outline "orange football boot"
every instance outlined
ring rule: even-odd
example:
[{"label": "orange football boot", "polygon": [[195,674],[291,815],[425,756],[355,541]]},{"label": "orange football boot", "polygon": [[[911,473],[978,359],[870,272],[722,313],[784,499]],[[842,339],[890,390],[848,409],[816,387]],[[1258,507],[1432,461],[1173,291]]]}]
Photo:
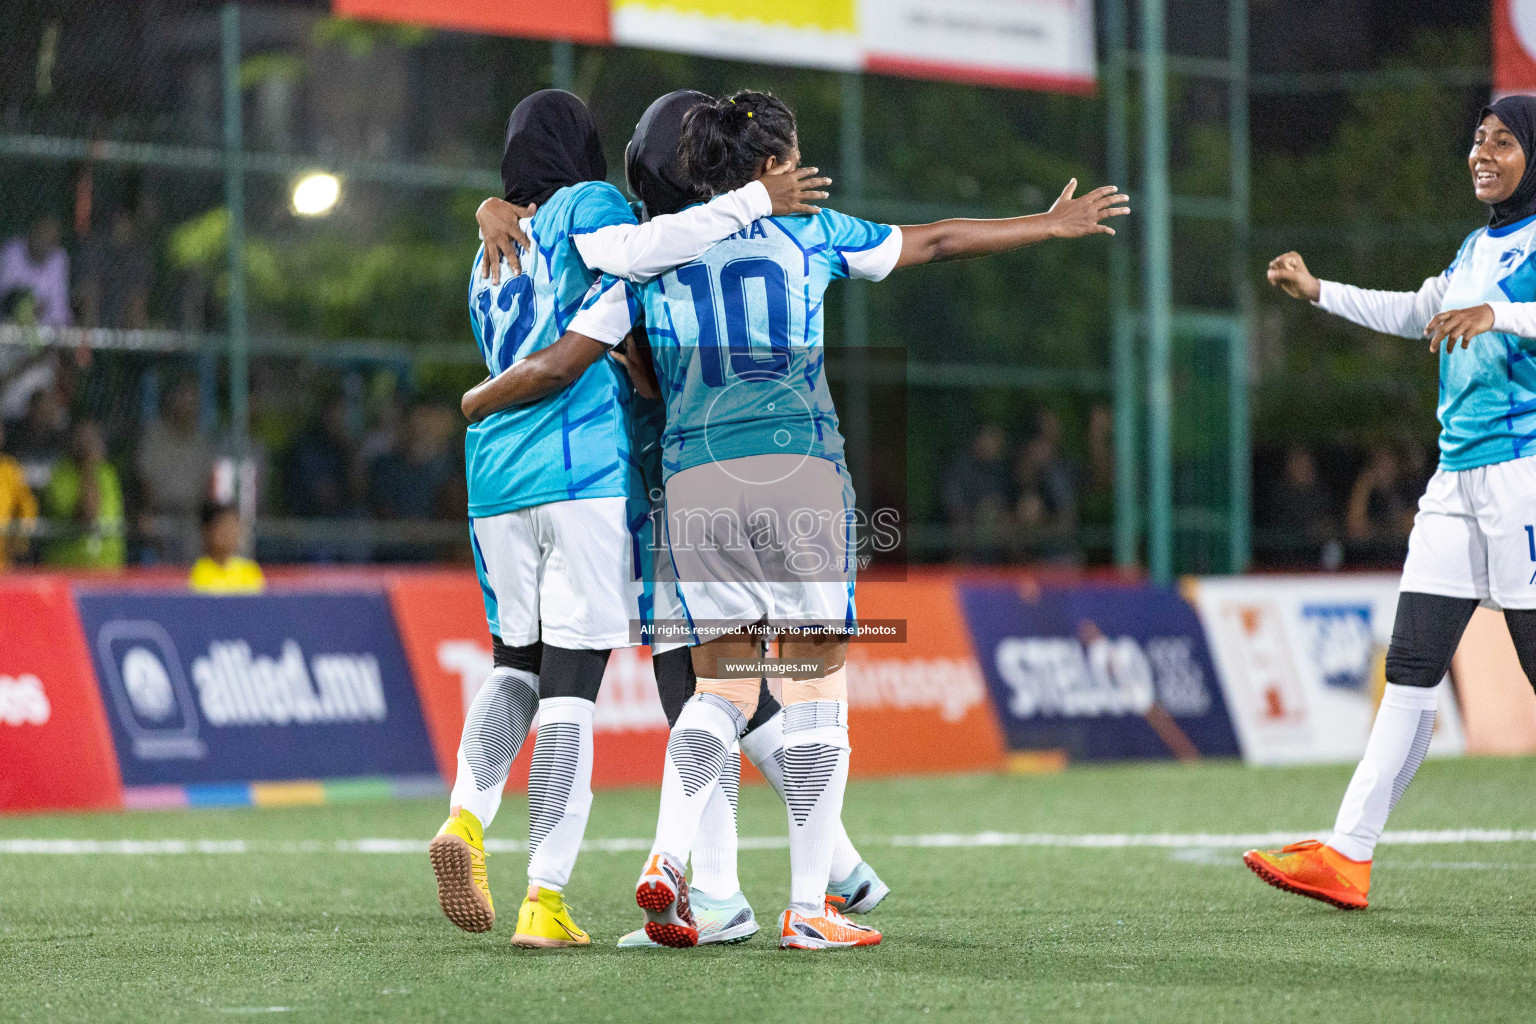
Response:
[{"label": "orange football boot", "polygon": [[1244,854],[1243,861],[1259,877],[1274,887],[1321,901],[1346,910],[1367,908],[1371,861],[1354,861],[1316,839],[1287,845],[1278,851],[1250,850]]},{"label": "orange football boot", "polygon": [[780,945],[782,949],[822,950],[877,945],[882,941],[881,933],[875,929],[847,920],[830,898],[824,903],[821,915],[804,914],[792,908],[786,909],[781,916],[780,923],[781,934]]}]

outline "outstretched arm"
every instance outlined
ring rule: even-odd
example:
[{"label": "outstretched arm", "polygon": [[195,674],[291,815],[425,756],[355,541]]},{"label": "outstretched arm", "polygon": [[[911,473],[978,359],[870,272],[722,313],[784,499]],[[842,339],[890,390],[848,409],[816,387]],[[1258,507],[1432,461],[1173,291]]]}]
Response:
[{"label": "outstretched arm", "polygon": [[1439,308],[1449,282],[1444,275],[1427,279],[1416,293],[1364,289],[1336,282],[1318,280],[1308,269],[1299,253],[1288,252],[1272,260],[1266,273],[1269,283],[1294,298],[1310,301],[1326,311],[1370,329],[1407,338],[1417,338],[1423,336]]},{"label": "outstretched arm", "polygon": [[990,255],[1020,248],[1050,239],[1075,238],[1093,234],[1116,234],[1103,220],[1129,214],[1128,196],[1118,193],[1115,186],[1102,186],[1078,198],[1072,198],[1078,182],[1072,179],[1047,213],[1012,218],[994,219],[949,219],[926,224],[901,227],[902,245],[896,269],[928,263]]}]

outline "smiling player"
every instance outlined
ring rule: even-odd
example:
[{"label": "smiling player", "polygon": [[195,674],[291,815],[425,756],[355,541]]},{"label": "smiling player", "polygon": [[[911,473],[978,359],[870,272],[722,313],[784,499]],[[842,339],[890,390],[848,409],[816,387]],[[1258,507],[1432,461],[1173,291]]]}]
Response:
[{"label": "smiling player", "polygon": [[1411,782],[1429,747],[1436,716],[1435,687],[1446,673],[1466,625],[1481,600],[1501,606],[1525,674],[1536,682],[1536,363],[1536,243],[1536,98],[1514,95],[1482,110],[1468,158],[1474,195],[1490,208],[1489,223],[1468,236],[1448,268],[1413,292],[1370,291],[1313,277],[1298,253],[1286,253],[1269,264],[1268,280],[1287,294],[1374,330],[1410,338],[1427,337],[1440,362],[1440,463],[1420,501],[1401,581],[1395,626],[1386,659],[1386,687],[1365,753],[1346,791],[1331,838],[1245,854],[1244,862],[1268,884],[1349,910],[1367,907],[1373,851],[1391,811]]}]

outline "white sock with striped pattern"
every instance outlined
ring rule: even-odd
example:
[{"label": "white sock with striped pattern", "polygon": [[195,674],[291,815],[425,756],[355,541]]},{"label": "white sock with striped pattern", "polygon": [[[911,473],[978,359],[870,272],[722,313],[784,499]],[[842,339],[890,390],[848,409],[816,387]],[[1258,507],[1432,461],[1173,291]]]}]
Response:
[{"label": "white sock with striped pattern", "polygon": [[666,854],[680,865],[686,862],[695,842],[704,808],[714,792],[725,763],[745,724],[745,717],[729,701],[712,693],[697,693],[685,703],[670,734],[666,755],[657,828],[652,854]]},{"label": "white sock with striped pattern", "polygon": [[725,898],[739,892],[737,810],[741,767],[739,751],[733,746],[726,758],[722,771],[704,807],[691,856],[692,871],[691,886],[716,898]]},{"label": "white sock with striped pattern", "polygon": [[457,771],[450,799],[451,808],[461,807],[473,814],[484,828],[488,829],[500,805],[510,765],[524,742],[538,702],[538,676],[530,672],[498,666],[477,692],[466,717],[457,756]]},{"label": "white sock with striped pattern", "polygon": [[849,745],[846,701],[806,701],[784,707],[784,792],[789,822],[791,866],[791,905],[805,914],[820,915],[827,888],[849,768]]},{"label": "white sock with striped pattern", "polygon": [[1434,688],[1387,684],[1364,755],[1348,787],[1327,845],[1352,860],[1369,861],[1390,813],[1406,789],[1428,751],[1436,717],[1437,695]]},{"label": "white sock with striped pattern", "polygon": [[529,780],[529,883],[560,892],[567,883],[576,862],[592,802],[591,786],[594,702],[579,697],[565,696],[542,699],[539,706],[539,726],[536,735]]}]

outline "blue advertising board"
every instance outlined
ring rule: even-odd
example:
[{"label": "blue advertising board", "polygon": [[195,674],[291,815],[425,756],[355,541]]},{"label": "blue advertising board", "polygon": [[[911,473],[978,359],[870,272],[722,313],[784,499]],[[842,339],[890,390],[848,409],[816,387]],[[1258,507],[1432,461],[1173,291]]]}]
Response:
[{"label": "blue advertising board", "polygon": [[976,652],[1010,747],[1019,750],[1065,750],[1072,759],[1238,756],[1239,749],[1196,612],[1175,591],[1162,587],[1089,585],[1041,588],[1025,593],[1010,585],[961,583],[958,589]]},{"label": "blue advertising board", "polygon": [[356,777],[370,775],[421,776],[437,771],[418,699],[387,599],[382,594],[333,592],[231,597],[90,589],[77,593],[77,603],[117,750],[124,783],[130,786]]}]

